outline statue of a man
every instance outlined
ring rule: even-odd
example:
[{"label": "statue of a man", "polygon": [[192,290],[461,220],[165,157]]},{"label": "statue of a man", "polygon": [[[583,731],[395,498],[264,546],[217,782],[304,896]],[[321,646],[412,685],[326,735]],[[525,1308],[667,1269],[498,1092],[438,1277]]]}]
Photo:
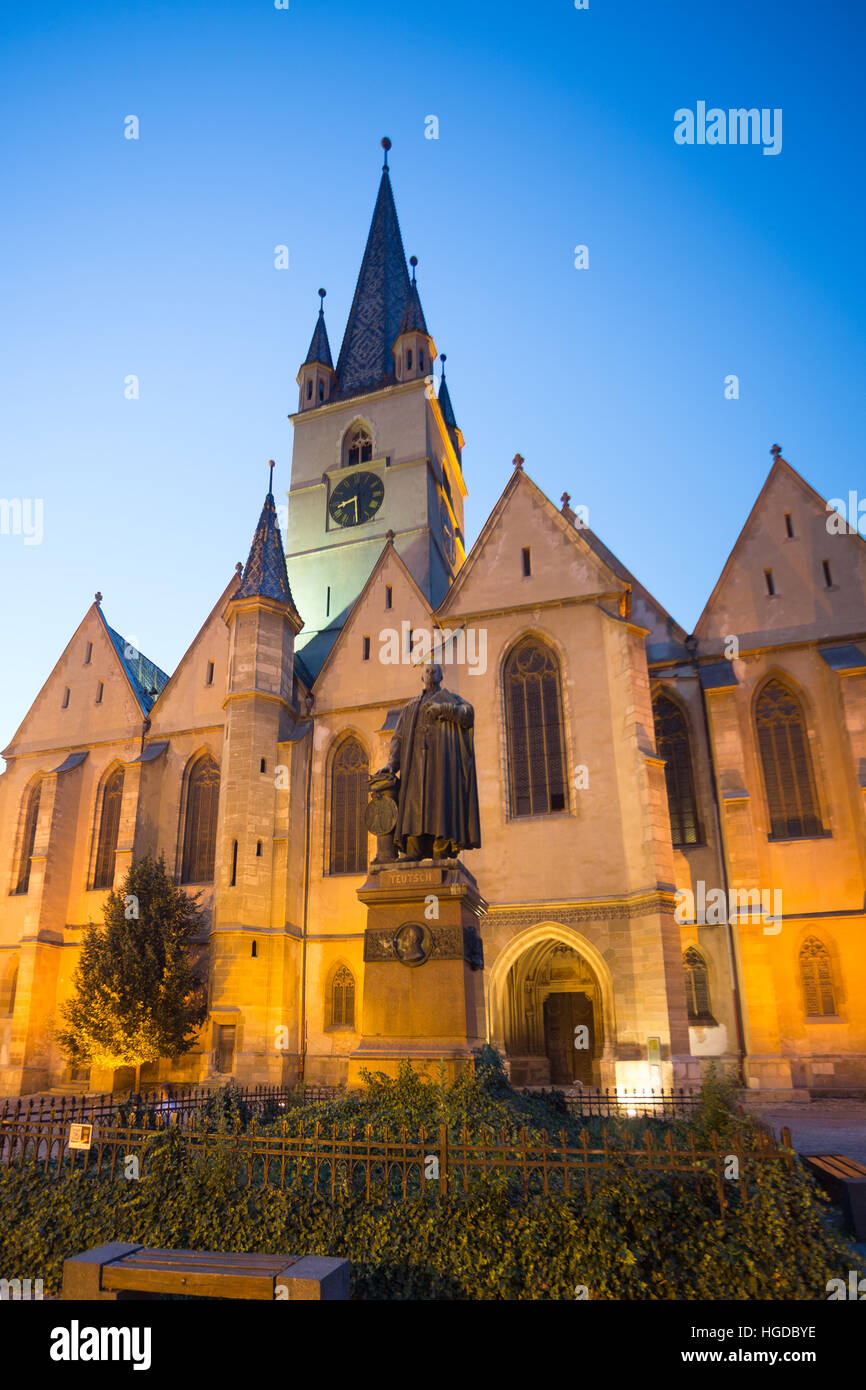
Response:
[{"label": "statue of a man", "polygon": [[441,687],[442,669],[436,662],[425,666],[422,693],[404,705],[389,750],[389,760],[381,774],[399,772],[398,812],[393,841],[409,860],[454,857],[460,850],[480,847],[480,829],[473,738],[474,709],[467,701]]}]

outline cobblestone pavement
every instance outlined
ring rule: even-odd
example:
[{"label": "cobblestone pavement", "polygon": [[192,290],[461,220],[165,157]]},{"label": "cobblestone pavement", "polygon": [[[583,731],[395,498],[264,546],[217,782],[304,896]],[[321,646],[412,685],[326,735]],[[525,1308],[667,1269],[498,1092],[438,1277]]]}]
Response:
[{"label": "cobblestone pavement", "polygon": [[782,1127],[786,1126],[791,1130],[793,1147],[800,1153],[839,1153],[866,1164],[866,1101],[854,1100],[821,1100],[812,1102],[768,1103],[752,1102],[746,1107],[772,1129],[778,1139]]}]

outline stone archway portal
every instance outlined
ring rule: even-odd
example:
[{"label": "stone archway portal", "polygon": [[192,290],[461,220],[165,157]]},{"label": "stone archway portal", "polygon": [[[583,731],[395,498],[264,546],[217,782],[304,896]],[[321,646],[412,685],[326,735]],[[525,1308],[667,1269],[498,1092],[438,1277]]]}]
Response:
[{"label": "stone archway portal", "polygon": [[600,1063],[604,1048],[604,1009],[600,985],[590,964],[575,948],[559,940],[548,938],[529,947],[512,965],[507,976],[505,990],[504,1041],[512,1084],[570,1086],[577,1082],[589,1086],[601,1085]]}]

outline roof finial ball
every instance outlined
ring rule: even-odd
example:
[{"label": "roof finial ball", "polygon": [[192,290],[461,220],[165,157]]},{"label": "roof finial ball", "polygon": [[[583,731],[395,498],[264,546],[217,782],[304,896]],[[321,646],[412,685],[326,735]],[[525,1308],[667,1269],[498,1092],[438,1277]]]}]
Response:
[{"label": "roof finial ball", "polygon": [[391,148],[392,143],[389,137],[386,136],[381,139],[381,146],[385,153],[384,158],[383,170],[388,171],[388,152]]},{"label": "roof finial ball", "polygon": [[410,264],[412,267],[412,276],[413,284],[415,281],[415,269],[418,263],[418,258],[413,254],[410,258]]},{"label": "roof finial ball", "polygon": [[440,356],[441,368],[441,376],[444,381],[445,375],[445,364],[447,360],[447,354],[443,352]]},{"label": "roof finial ball", "polygon": [[268,460],[269,474],[269,495],[272,495],[273,489],[273,474],[275,466],[275,460]]},{"label": "roof finial ball", "polygon": [[319,288],[317,293],[320,298],[320,314],[323,314],[323,307],[324,299],[326,296],[326,290],[323,288]]}]

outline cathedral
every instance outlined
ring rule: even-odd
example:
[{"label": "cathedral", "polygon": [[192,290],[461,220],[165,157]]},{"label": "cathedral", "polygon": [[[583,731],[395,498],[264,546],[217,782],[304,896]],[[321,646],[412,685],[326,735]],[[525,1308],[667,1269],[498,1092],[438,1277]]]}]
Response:
[{"label": "cathedral", "polygon": [[[368,832],[370,779],[387,765],[394,732],[433,655],[447,689],[472,707],[481,846],[463,852],[480,904],[470,1037],[500,1049],[514,1084],[645,1088],[696,1083],[711,1060],[740,1073],[744,1085],[772,1098],[866,1092],[866,543],[773,447],[771,469],[692,634],[686,632],[592,530],[564,493],[558,506],[536,485],[519,455],[503,469],[503,492],[470,548],[465,529],[464,437],[422,304],[414,257],[407,263],[386,157],[342,346],[334,363],[322,303],[299,375],[287,503],[267,492],[246,563],[231,576],[170,676],[108,624],[98,592],[7,748],[0,786],[0,1094],[129,1088],[132,1069],[72,1068],[55,1042],[60,1006],[70,995],[83,932],[135,859],[157,853],[205,909],[197,966],[207,981],[208,1015],[192,1052],[143,1067],[142,1084],[353,1084],[363,1064],[392,1071],[398,1055],[377,1044],[389,999],[371,1004],[367,925],[376,839]],[[431,1070],[463,1064],[443,1007],[408,1012],[402,1054]],[[420,926],[404,951],[403,966],[422,958]]]}]

